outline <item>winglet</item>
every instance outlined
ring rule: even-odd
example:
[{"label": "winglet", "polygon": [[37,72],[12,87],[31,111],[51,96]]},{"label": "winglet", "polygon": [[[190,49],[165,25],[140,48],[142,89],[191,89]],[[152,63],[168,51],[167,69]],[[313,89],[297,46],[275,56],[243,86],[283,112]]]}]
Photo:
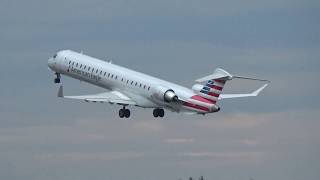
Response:
[{"label": "winglet", "polygon": [[57,96],[63,98],[64,97],[63,92],[63,87],[64,86],[60,85]]},{"label": "winglet", "polygon": [[257,96],[262,90],[268,86],[268,84],[266,84],[264,85],[258,89],[253,92],[252,91],[252,95]]}]

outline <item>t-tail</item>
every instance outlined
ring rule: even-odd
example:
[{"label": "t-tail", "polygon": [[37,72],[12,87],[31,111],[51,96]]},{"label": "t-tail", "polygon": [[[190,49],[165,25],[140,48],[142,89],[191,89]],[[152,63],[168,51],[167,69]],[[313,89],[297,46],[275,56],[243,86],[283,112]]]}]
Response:
[{"label": "t-tail", "polygon": [[[204,77],[196,80],[197,83],[201,83],[206,82],[204,85],[200,84],[195,84],[192,88],[198,95],[210,101],[214,104],[216,104],[217,103],[219,99],[229,98],[244,97],[256,96],[267,86],[270,81],[262,79],[253,78],[240,76],[235,76],[220,68],[217,68],[214,72],[213,74]],[[222,94],[223,89],[227,82],[235,78],[240,79],[254,80],[268,82],[268,83],[264,85],[255,91],[251,93],[247,94]]]}]

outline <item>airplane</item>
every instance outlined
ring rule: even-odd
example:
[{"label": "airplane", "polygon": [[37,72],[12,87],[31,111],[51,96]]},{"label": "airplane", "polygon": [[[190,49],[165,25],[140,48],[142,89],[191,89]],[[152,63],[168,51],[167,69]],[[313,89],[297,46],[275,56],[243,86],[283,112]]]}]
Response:
[{"label": "airplane", "polygon": [[[115,104],[123,106],[119,111],[119,118],[129,118],[131,113],[127,106],[135,106],[145,108],[153,108],[153,117],[164,117],[165,113],[164,109],[179,113],[194,114],[199,114],[203,115],[220,111],[220,107],[216,104],[220,99],[247,97],[256,96],[271,82],[267,80],[233,75],[220,68],[215,69],[212,74],[196,80],[196,84],[191,89],[132,70],[95,58],[70,50],[61,50],[48,59],[48,68],[53,71],[55,75],[54,83],[59,84],[58,97],[70,99],[83,100],[86,102],[97,102]],[[107,92],[96,94],[76,96],[65,96],[63,90],[63,86],[61,82],[61,75],[65,75],[103,88],[107,90]],[[266,82],[264,85],[251,93],[245,94],[221,94],[226,82],[236,78],[241,79],[253,80]]]}]

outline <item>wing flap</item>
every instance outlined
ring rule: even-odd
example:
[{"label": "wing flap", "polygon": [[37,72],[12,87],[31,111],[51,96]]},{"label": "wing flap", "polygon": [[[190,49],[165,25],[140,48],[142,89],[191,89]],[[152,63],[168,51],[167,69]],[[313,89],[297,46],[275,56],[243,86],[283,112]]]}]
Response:
[{"label": "wing flap", "polygon": [[129,105],[136,105],[136,102],[135,102],[125,95],[118,91],[112,91],[104,93],[94,94],[90,95],[72,96],[64,96],[63,91],[63,86],[61,85],[58,92],[58,97],[69,99],[72,99],[83,100],[87,102],[103,102],[120,104]]}]

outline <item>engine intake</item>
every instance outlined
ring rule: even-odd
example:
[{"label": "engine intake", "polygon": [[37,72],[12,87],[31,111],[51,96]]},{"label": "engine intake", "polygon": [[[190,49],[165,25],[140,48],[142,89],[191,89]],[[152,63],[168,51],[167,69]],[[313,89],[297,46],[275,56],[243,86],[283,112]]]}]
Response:
[{"label": "engine intake", "polygon": [[164,94],[164,100],[167,102],[177,101],[178,99],[178,98],[173,90],[169,89],[171,90],[166,91]]},{"label": "engine intake", "polygon": [[154,97],[158,99],[159,100],[170,103],[171,102],[178,101],[178,97],[173,90],[162,86],[160,86],[156,87],[153,91],[153,93]]}]

